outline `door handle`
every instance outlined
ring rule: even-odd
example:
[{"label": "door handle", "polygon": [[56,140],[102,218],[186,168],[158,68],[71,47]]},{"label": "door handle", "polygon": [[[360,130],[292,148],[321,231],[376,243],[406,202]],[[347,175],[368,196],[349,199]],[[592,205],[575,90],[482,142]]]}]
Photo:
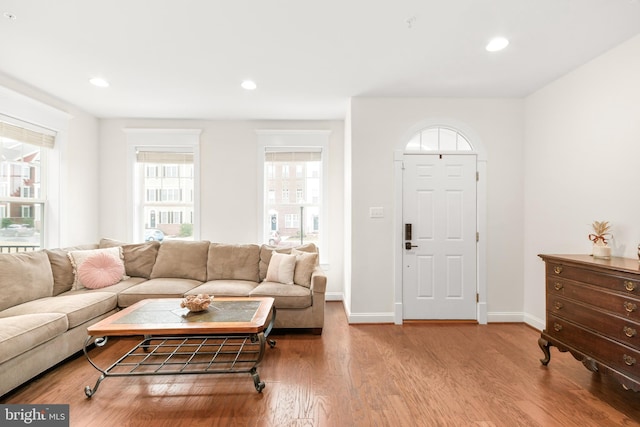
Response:
[{"label": "door handle", "polygon": [[405,242],[405,249],[407,250],[411,250],[411,249],[419,246],[416,245],[412,245],[411,242]]}]

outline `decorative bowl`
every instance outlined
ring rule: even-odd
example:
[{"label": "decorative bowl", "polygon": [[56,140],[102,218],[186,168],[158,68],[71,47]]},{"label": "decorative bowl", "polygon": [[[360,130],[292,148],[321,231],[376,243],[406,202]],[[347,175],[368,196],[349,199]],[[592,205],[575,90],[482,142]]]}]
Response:
[{"label": "decorative bowl", "polygon": [[181,302],[180,306],[187,309],[192,312],[197,312],[206,310],[214,299],[214,297],[207,294],[199,294],[195,295],[190,295],[184,298]]}]

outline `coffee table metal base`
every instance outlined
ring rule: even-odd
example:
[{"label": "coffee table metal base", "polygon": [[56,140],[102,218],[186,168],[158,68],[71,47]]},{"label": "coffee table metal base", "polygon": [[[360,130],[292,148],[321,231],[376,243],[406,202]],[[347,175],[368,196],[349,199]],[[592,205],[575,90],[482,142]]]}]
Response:
[{"label": "coffee table metal base", "polygon": [[[217,374],[248,373],[252,376],[256,390],[261,393],[266,384],[260,380],[257,368],[263,357],[266,341],[272,349],[275,345],[275,341],[266,339],[265,333],[261,332],[257,334],[244,335],[196,336],[147,336],[108,368],[102,370],[90,357],[87,350],[94,338],[89,336],[85,342],[84,351],[86,358],[101,374],[93,388],[85,386],[86,397],[92,397],[96,392],[101,382],[108,377],[143,376],[154,375]],[[106,344],[107,337],[95,339],[95,345],[100,348]]]}]

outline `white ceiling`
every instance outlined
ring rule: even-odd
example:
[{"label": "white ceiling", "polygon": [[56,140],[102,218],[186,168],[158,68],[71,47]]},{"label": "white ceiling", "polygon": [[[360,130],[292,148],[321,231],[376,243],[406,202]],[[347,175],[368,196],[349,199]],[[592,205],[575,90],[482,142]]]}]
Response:
[{"label": "white ceiling", "polygon": [[[289,119],[343,119],[350,96],[446,97],[523,97],[640,32],[640,2],[636,0],[190,0],[63,0],[0,0],[0,71],[101,117]],[[495,35],[503,35],[512,41],[505,51],[488,54],[483,47]],[[95,88],[87,81],[98,74],[112,83],[108,89]],[[248,93],[239,87],[242,79],[255,79],[259,89]],[[12,20],[1,15],[6,11],[17,16]]]}]

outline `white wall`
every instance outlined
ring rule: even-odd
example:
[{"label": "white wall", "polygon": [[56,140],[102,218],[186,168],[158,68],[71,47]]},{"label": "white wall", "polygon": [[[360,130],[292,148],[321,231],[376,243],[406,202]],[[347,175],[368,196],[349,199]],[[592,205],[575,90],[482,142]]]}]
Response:
[{"label": "white wall", "polygon": [[126,241],[129,235],[130,215],[123,207],[127,205],[127,187],[126,168],[128,164],[125,128],[202,129],[200,149],[201,175],[201,239],[229,243],[254,243],[258,241],[259,202],[258,175],[259,171],[256,130],[330,130],[329,151],[329,224],[330,228],[329,261],[326,271],[328,277],[327,298],[341,299],[343,286],[343,237],[344,233],[343,210],[343,153],[344,130],[342,121],[252,121],[230,120],[162,120],[104,119],[100,123],[100,134],[101,180],[100,203],[102,211],[100,229],[102,236]]},{"label": "white wall", "polygon": [[44,224],[51,233],[45,242],[46,247],[62,247],[95,242],[98,237],[98,220],[100,213],[98,205],[98,122],[95,117],[69,104],[8,76],[0,73],[0,85],[28,99],[27,106],[23,111],[17,112],[7,97],[0,97],[0,112],[59,131],[53,154],[60,159],[59,182],[51,182],[56,188],[49,189],[55,199],[49,203],[49,225]]},{"label": "white wall", "polygon": [[[460,123],[478,135],[487,151],[487,177],[480,177],[488,180],[487,215],[487,236],[480,237],[487,239],[487,295],[488,321],[518,321],[523,319],[523,174],[523,101],[515,99],[360,98],[352,98],[350,116],[351,142],[351,161],[352,199],[351,214],[347,221],[351,221],[351,275],[345,281],[350,287],[351,301],[346,303],[350,322],[393,322],[394,296],[394,180],[393,157],[394,150],[404,145],[408,132],[427,120],[443,118]],[[368,218],[369,207],[384,207],[385,216],[382,220]]]},{"label": "white wall", "polygon": [[542,253],[591,253],[591,244],[587,237],[595,220],[609,220],[613,226],[613,255],[637,258],[636,249],[640,239],[640,193],[637,186],[640,182],[640,51],[640,36],[636,36],[528,97],[525,102],[525,247],[524,254],[525,310],[528,316],[527,322],[541,329],[544,325],[545,312],[544,293],[544,264],[536,255]]}]

